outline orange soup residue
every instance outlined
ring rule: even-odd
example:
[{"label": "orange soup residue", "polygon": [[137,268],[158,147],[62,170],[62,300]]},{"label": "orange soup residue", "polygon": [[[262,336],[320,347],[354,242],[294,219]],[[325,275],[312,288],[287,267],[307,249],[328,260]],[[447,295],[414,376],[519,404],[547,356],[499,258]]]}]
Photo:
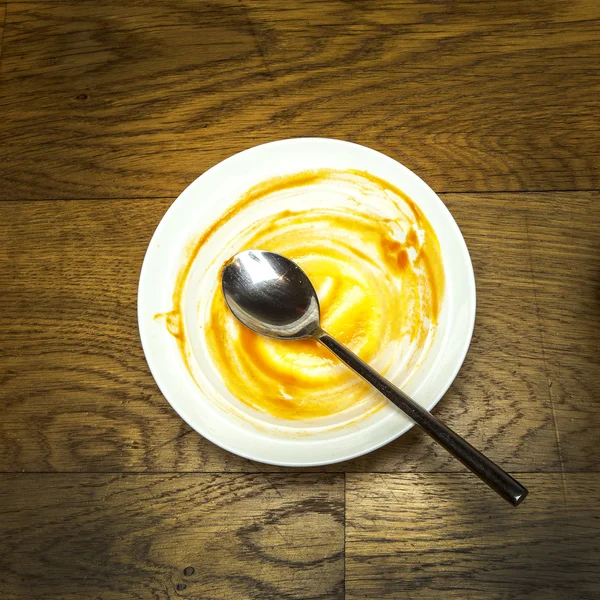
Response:
[{"label": "orange soup residue", "polygon": [[[273,179],[250,190],[197,240],[180,272],[173,297],[174,307],[166,316],[169,330],[178,340],[184,358],[188,359],[182,313],[183,291],[194,259],[211,236],[230,219],[250,206],[286,189],[301,196],[309,187],[336,180],[354,186],[358,200],[362,190],[377,194],[397,208],[397,217],[379,214],[353,199],[346,206],[316,205],[307,210],[288,208],[262,219],[245,230],[234,253],[248,249],[260,249],[279,253],[297,262],[313,282],[320,301],[322,328],[361,357],[384,373],[391,370],[400,353],[405,353],[403,367],[406,374],[423,359],[434,335],[444,290],[444,275],[438,240],[430,224],[421,211],[405,194],[388,183],[365,172],[319,170]],[[210,301],[209,315],[203,330],[210,357],[231,394],[251,408],[285,419],[310,419],[333,415],[370,398],[376,408],[383,404],[369,386],[314,340],[278,341],[260,336],[239,324],[227,307],[219,284]]]}]

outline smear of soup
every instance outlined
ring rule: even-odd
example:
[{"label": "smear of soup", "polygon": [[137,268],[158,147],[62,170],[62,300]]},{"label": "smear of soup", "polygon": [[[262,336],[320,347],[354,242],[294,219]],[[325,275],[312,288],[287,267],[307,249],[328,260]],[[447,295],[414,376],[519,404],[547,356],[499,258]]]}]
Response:
[{"label": "smear of soup", "polygon": [[[444,288],[444,276],[438,240],[431,226],[419,208],[402,192],[384,181],[364,172],[319,170],[274,179],[256,186],[246,194],[200,237],[181,270],[173,297],[174,309],[167,317],[168,330],[177,337],[183,354],[187,358],[186,337],[182,315],[182,299],[186,281],[195,258],[210,238],[233,217],[259,203],[278,205],[279,196],[287,207],[255,222],[241,233],[234,242],[231,254],[248,249],[260,249],[279,253],[297,262],[305,271],[315,287],[320,301],[322,328],[380,371],[396,380],[409,377],[425,356],[434,336]],[[204,334],[210,357],[231,394],[251,408],[285,419],[311,419],[333,415],[364,401],[366,412],[383,405],[381,397],[315,340],[279,341],[260,336],[242,326],[230,313],[218,284],[211,299]]]}]

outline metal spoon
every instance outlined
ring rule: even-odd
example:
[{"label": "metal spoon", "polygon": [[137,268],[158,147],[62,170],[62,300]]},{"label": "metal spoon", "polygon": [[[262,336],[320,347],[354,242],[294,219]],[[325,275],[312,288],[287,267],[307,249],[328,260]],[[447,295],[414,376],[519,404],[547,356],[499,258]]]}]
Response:
[{"label": "metal spoon", "polygon": [[490,487],[514,506],[520,504],[528,494],[527,489],[447,426],[378,373],[356,355],[325,332],[320,326],[320,312],[318,299],[314,288],[307,276],[296,263],[278,254],[257,250],[249,250],[236,255],[222,270],[222,286],[225,299],[233,314],[243,325],[264,336],[282,340],[312,338],[322,343],[347,365],[385,396]]}]

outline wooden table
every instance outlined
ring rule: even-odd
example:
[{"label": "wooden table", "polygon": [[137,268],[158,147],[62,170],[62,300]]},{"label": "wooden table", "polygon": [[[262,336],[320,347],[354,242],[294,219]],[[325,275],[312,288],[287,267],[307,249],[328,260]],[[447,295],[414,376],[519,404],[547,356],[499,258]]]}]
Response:
[{"label": "wooden table", "polygon": [[[0,599],[196,599],[593,599],[600,597],[600,252],[600,3],[596,0],[489,1],[195,0],[0,2],[0,232]],[[158,391],[141,352],[136,321],[136,290],[143,253],[161,216],[184,187],[206,169],[235,152],[265,141],[296,136],[326,136],[356,141],[391,155],[422,176],[442,197],[462,229],[472,255],[478,288],[477,322],[471,349],[457,380],[434,412],[529,486],[531,495],[518,510],[506,505],[417,430],[357,461],[310,471],[282,469],[249,462],[213,446],[187,427]]]}]

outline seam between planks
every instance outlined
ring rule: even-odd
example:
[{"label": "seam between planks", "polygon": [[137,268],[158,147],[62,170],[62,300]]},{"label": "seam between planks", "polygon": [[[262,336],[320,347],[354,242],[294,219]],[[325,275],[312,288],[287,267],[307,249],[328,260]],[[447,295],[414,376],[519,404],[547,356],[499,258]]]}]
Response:
[{"label": "seam between planks", "polygon": [[[172,196],[149,196],[145,195],[135,196],[93,197],[74,197],[52,198],[8,198],[0,199],[0,206],[5,203],[16,202],[59,202],[96,201],[137,201],[168,200],[175,201],[179,194]],[[591,193],[600,192],[600,188],[580,188],[576,189],[554,189],[532,190],[505,190],[501,191],[497,190],[490,191],[484,190],[434,190],[437,195],[465,194],[474,195],[526,194]],[[180,191],[183,192],[184,188]]]}]

